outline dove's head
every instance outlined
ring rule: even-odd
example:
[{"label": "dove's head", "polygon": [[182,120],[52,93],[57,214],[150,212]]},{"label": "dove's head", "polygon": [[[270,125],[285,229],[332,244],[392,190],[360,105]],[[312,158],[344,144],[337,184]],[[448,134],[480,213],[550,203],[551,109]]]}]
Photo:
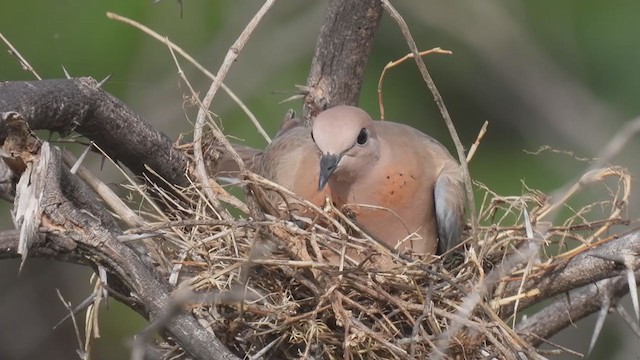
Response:
[{"label": "dove's head", "polygon": [[332,176],[347,181],[351,181],[366,173],[379,157],[379,145],[373,122],[370,116],[362,109],[350,106],[337,106],[320,113],[314,120],[312,131],[312,138],[320,153],[320,171],[318,189],[322,190]]}]

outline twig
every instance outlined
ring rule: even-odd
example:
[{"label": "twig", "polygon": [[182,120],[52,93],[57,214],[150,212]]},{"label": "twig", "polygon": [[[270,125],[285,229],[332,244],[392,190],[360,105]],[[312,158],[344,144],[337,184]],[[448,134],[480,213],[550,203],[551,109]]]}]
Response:
[{"label": "twig", "polygon": [[465,185],[466,191],[472,231],[473,237],[477,236],[477,217],[476,213],[472,182],[469,171],[463,146],[457,133],[443,99],[433,81],[423,60],[420,55],[416,44],[404,19],[391,4],[389,0],[381,0],[383,7],[397,23],[401,30],[417,64],[424,81],[431,92],[448,128],[456,148],[465,181]]},{"label": "twig", "polygon": [[[532,257],[537,255],[542,242],[535,242],[521,251],[518,251],[507,257],[499,267],[495,269],[476,287],[476,291],[472,294],[463,300],[459,316],[470,316],[473,310],[481,300],[480,294],[485,294],[501,278],[513,267],[525,261],[530,261]],[[626,143],[640,130],[640,117],[629,123],[612,139],[603,152],[598,161],[594,162],[581,178],[589,177],[589,174],[595,173],[619,151],[623,148]],[[547,205],[554,210],[558,204],[565,200],[570,193],[575,190],[573,186],[566,185],[551,196],[551,202]],[[453,323],[447,330],[445,338],[451,339],[462,327],[462,323]],[[544,237],[547,233],[549,229],[541,229],[539,234]],[[551,213],[555,214],[555,211],[547,211],[545,215]]]},{"label": "twig", "polygon": [[138,184],[127,172],[112,159],[110,155],[105,152],[102,148],[95,144],[94,145],[97,150],[107,159],[112,162],[115,167],[116,167],[129,183],[133,187],[134,187],[139,194],[152,206],[159,216],[160,216],[165,220],[169,220],[167,215],[148,193],[142,189],[142,185]]},{"label": "twig", "polygon": [[[462,319],[466,319],[470,318],[477,305],[482,301],[484,297],[490,290],[492,286],[518,264],[527,259],[538,251],[533,247],[529,247],[523,251],[515,253],[504,261],[495,269],[488,274],[485,279],[476,285],[472,292],[463,299],[455,316]],[[450,325],[442,335],[438,353],[433,359],[443,359],[442,353],[446,353],[446,350],[449,346],[449,341],[461,330],[464,325],[463,321],[455,320]]]},{"label": "twig", "polygon": [[87,360],[89,358],[87,353],[83,351],[83,345],[82,336],[79,329],[78,324],[76,320],[74,310],[71,305],[71,303],[66,301],[59,290],[55,289],[60,300],[63,304],[69,313],[70,318],[71,317],[75,332],[79,347],[78,350],[79,354],[83,360]]},{"label": "twig", "polygon": [[[247,206],[238,199],[230,194],[221,186],[215,181],[210,180],[208,184],[216,189],[216,192],[224,202],[232,205],[246,214],[249,214],[249,210]],[[201,102],[196,92],[185,75],[178,61],[172,48],[167,44],[170,52],[178,71],[178,73],[190,90],[193,98],[197,100],[199,107],[205,106]],[[219,139],[224,137],[212,118],[210,113],[207,110],[206,114],[211,124],[215,127],[214,131]],[[231,154],[237,154],[231,145],[229,144],[225,146],[230,153]],[[213,204],[217,211],[221,214],[222,210],[218,204]],[[242,168],[240,163],[236,158],[239,168]]]},{"label": "twig", "polygon": [[42,80],[42,79],[37,73],[33,67],[30,64],[20,53],[8,40],[0,31],[0,39],[7,45],[9,49],[9,53],[17,57],[18,60],[23,69],[32,73],[38,80]]},{"label": "twig", "polygon": [[[378,97],[380,112],[380,118],[382,121],[385,117],[383,101],[382,87],[383,83],[384,76],[387,70],[401,64],[405,61],[409,59],[414,57],[414,53],[410,53],[399,59],[394,61],[389,62],[383,69],[380,76],[378,83]],[[441,54],[447,54],[451,55],[453,53],[448,50],[444,50],[438,47],[418,53],[421,56],[423,56],[434,53]]]},{"label": "twig", "polygon": [[624,296],[629,292],[625,275],[603,280],[597,282],[572,291],[569,295],[571,297],[562,297],[558,300],[524,320],[517,326],[516,331],[521,334],[524,339],[534,346],[538,346],[542,343],[542,339],[548,338],[573,323],[601,309],[602,306],[603,296],[610,296],[609,300],[611,304],[616,304]]},{"label": "twig", "polygon": [[[164,43],[193,65],[211,80],[215,80],[216,77],[208,70],[204,67],[190,55],[181,48],[169,40],[166,36],[162,36],[156,32],[134,20],[125,17],[111,12],[107,12],[107,17],[134,27],[157,40]],[[221,87],[229,96],[242,110],[249,118],[258,131],[269,144],[272,141],[256,117],[237,95],[223,83],[221,83]]]},{"label": "twig", "polygon": [[[544,338],[542,338],[533,333],[529,333],[530,336],[534,337],[544,343],[554,347],[562,351],[580,358],[584,358],[586,356],[585,355],[581,353],[568,348]],[[538,350],[542,352],[544,350]]]},{"label": "twig", "polygon": [[389,352],[393,353],[396,356],[401,359],[409,359],[409,354],[403,349],[395,345],[389,341],[379,334],[371,330],[371,329],[355,318],[351,317],[349,319],[352,324],[361,331],[379,343],[387,348]]},{"label": "twig", "polygon": [[[99,179],[89,170],[82,166],[77,166],[76,171],[77,175],[102,198],[112,211],[116,213],[128,226],[143,226],[145,223],[143,219],[134,212],[103,182]],[[63,161],[69,166],[75,166],[80,163],[78,162],[73,154],[66,150],[63,153]]]},{"label": "twig", "polygon": [[467,156],[466,160],[468,164],[472,159],[477,149],[487,130],[488,125],[488,121],[485,121],[478,134],[476,140],[470,148],[467,155]]},{"label": "twig", "polygon": [[[245,28],[236,41],[229,50],[209,89],[202,102],[203,106],[199,108],[194,129],[194,144],[193,144],[196,169],[196,176],[201,184],[206,195],[214,203],[217,201],[213,192],[209,186],[209,179],[204,162],[202,148],[202,136],[205,119],[212,101],[215,96],[231,66],[255,29],[262,18],[275,2],[275,0],[267,0]],[[219,134],[213,133],[223,145],[227,148],[234,159],[239,165],[242,172],[244,171],[244,166],[242,161],[226,139],[217,129]]]}]

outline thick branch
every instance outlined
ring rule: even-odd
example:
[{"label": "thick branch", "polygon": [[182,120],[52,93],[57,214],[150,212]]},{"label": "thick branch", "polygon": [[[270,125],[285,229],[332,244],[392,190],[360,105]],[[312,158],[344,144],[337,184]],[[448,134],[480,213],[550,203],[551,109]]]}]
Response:
[{"label": "thick branch", "polygon": [[382,13],[382,6],[378,0],[331,0],[315,49],[315,53],[307,81],[308,93],[304,100],[303,117],[308,125],[310,118],[327,108],[342,104],[351,105],[357,105],[362,83],[364,71],[372,46],[375,32],[379,24]]},{"label": "thick branch", "polygon": [[[603,245],[589,250],[570,259],[539,277],[533,278],[524,285],[524,293],[536,288],[539,292],[535,295],[521,299],[519,305],[520,310],[558,294],[570,291],[601,280],[619,275],[625,270],[625,266],[621,263],[622,257],[632,255],[628,264],[634,271],[640,269],[640,261],[637,256],[640,252],[640,229],[636,229],[622,236]],[[510,284],[503,295],[503,298],[517,294],[520,283],[516,281]],[[500,313],[503,318],[513,314],[513,303],[501,306]]]},{"label": "thick branch", "polygon": [[171,139],[155,129],[116,98],[99,88],[97,82],[90,78],[67,79],[22,82],[16,81],[0,82],[0,112],[14,111],[24,115],[32,130],[44,129],[67,134],[74,130],[92,140],[113,159],[121,162],[137,175],[145,175],[159,184],[164,184],[155,175],[145,169],[146,164],[170,184],[187,185],[185,174],[187,159],[183,153],[174,148]]},{"label": "thick branch", "polygon": [[[95,265],[103,266],[117,281],[118,288],[128,290],[122,294],[130,298],[133,303],[127,304],[138,311],[142,309],[147,318],[152,322],[161,317],[172,306],[171,289],[168,283],[159,277],[136,254],[133,250],[118,241],[113,232],[106,228],[99,219],[78,208],[70,199],[66,197],[60,187],[62,180],[61,164],[59,150],[52,149],[51,158],[46,175],[47,180],[42,197],[41,204],[43,223],[47,232],[47,239],[44,243],[36,241],[30,251],[31,255],[52,256],[59,254],[67,261],[83,263],[82,258]],[[219,341],[214,335],[203,328],[194,317],[184,312],[179,312],[166,324],[166,331],[186,352],[199,359],[237,359]],[[6,233],[0,240],[5,246],[0,254],[2,258],[10,257],[16,255],[11,233]]]},{"label": "thick branch", "polygon": [[603,280],[574,291],[523,321],[517,326],[516,331],[528,342],[534,346],[538,346],[543,343],[542,339],[547,339],[568,326],[585,317],[599,310],[603,305],[606,296],[609,304],[613,305],[630,291],[625,275],[616,278]]},{"label": "thick branch", "polygon": [[[86,258],[75,251],[77,245],[72,241],[49,241],[38,245],[30,250],[29,257],[49,259],[83,265],[88,265],[92,264]],[[0,232],[0,260],[21,257],[18,253],[19,232],[16,230],[8,230]]]}]

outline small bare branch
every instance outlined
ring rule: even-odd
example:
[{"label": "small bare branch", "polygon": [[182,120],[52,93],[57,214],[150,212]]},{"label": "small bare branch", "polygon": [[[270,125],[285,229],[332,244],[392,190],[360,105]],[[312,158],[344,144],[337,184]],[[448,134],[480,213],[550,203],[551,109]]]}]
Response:
[{"label": "small bare branch", "polygon": [[[415,54],[411,53],[401,58],[394,61],[389,62],[383,69],[380,75],[378,83],[378,98],[380,113],[380,119],[384,119],[385,117],[383,101],[383,97],[382,88],[384,78],[386,71],[401,64],[407,60],[413,58]],[[435,53],[436,54],[446,54],[450,55],[454,53],[448,50],[444,50],[438,47],[432,49],[420,52],[419,55],[424,56]]]},{"label": "small bare branch", "polygon": [[[117,14],[109,12],[107,12],[107,17],[114,20],[119,21],[136,28],[160,42],[167,44],[171,49],[179,54],[190,63],[211,80],[215,80],[215,76],[190,55],[180,47],[172,42],[167,38],[161,35],[149,28],[133,20]],[[256,117],[237,95],[223,83],[221,83],[221,87],[228,95],[240,108],[247,116],[258,131],[269,144],[270,138]]]},{"label": "small bare branch", "polygon": [[38,80],[42,80],[42,79],[31,65],[9,41],[0,31],[0,39],[6,44],[9,49],[9,53],[15,56],[18,60],[23,69],[32,73]]},{"label": "small bare branch", "polygon": [[542,310],[530,316],[524,320],[516,327],[516,331],[521,334],[524,339],[534,346],[539,346],[543,341],[540,339],[546,339],[568,326],[602,308],[602,296],[609,296],[611,304],[616,304],[618,300],[628,293],[628,289],[626,277],[620,276],[610,279],[602,280],[571,292],[568,297],[563,297]]},{"label": "small bare branch", "polygon": [[457,151],[458,159],[460,163],[465,181],[465,184],[472,234],[476,235],[478,226],[475,205],[475,198],[473,192],[473,187],[464,149],[450,116],[447,108],[420,54],[417,46],[404,19],[388,0],[380,0],[384,8],[398,24],[412,53],[422,77],[432,94],[448,129]]},{"label": "small bare branch", "polygon": [[[219,203],[209,184],[210,180],[204,162],[202,147],[202,137],[205,119],[209,115],[208,110],[215,96],[231,66],[247,42],[260,21],[272,6],[276,0],[267,0],[245,28],[228,52],[210,87],[202,101],[202,106],[199,108],[194,128],[194,144],[195,168],[196,176],[203,187],[205,193],[212,204]],[[214,122],[212,124],[214,136],[227,150],[238,165],[241,171],[244,171],[244,163]],[[229,215],[222,212],[222,217],[228,217]]]},{"label": "small bare branch", "polygon": [[[186,177],[187,158],[185,154],[175,148],[172,140],[157,130],[117,99],[97,86],[97,82],[90,78],[78,78],[74,79],[48,80],[30,82],[12,81],[0,83],[0,110],[5,111],[14,111],[24,116],[32,130],[44,129],[65,134],[75,131],[91,139],[115,160],[121,162],[137,175],[149,177],[162,186],[164,182],[184,186],[190,185]],[[146,166],[155,171],[148,171]],[[158,176],[165,180],[160,181]]]}]

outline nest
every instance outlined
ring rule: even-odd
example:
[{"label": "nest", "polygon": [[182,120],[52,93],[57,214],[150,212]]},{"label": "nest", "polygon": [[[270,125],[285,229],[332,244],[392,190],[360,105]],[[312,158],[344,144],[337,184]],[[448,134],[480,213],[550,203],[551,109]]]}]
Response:
[{"label": "nest", "polygon": [[[305,218],[284,211],[279,217],[260,213],[260,218],[252,218],[245,214],[223,217],[196,187],[180,190],[182,199],[188,199],[190,206],[173,215],[171,227],[164,226],[164,236],[171,241],[161,248],[158,261],[164,263],[172,281],[202,293],[214,294],[215,301],[188,305],[193,313],[231,349],[243,358],[322,359],[394,359],[427,358],[438,355],[448,358],[471,358],[490,355],[506,358],[513,356],[517,335],[513,330],[512,317],[500,320],[500,307],[518,302],[518,296],[505,297],[504,290],[507,284],[542,275],[550,268],[596,243],[606,240],[612,226],[622,224],[630,189],[630,178],[625,168],[611,167],[589,172],[559,198],[552,199],[543,193],[526,187],[520,196],[500,196],[482,184],[476,183],[476,193],[482,195],[478,226],[473,237],[470,227],[465,232],[466,239],[457,250],[443,256],[424,259],[398,255],[369,238],[349,221],[349,217],[330,207],[319,209],[258,176],[246,176],[241,185],[251,190],[246,203],[248,209],[255,209],[256,194],[277,192],[290,208],[306,209]],[[489,284],[491,274],[508,258],[535,243],[537,255],[506,270]],[[603,189],[600,200],[579,205],[569,202],[586,187]],[[475,296],[481,304],[470,311],[463,304]],[[172,203],[173,194],[164,193],[167,203]],[[566,216],[554,216],[556,210],[564,212]],[[270,200],[268,195],[257,202]]]}]

